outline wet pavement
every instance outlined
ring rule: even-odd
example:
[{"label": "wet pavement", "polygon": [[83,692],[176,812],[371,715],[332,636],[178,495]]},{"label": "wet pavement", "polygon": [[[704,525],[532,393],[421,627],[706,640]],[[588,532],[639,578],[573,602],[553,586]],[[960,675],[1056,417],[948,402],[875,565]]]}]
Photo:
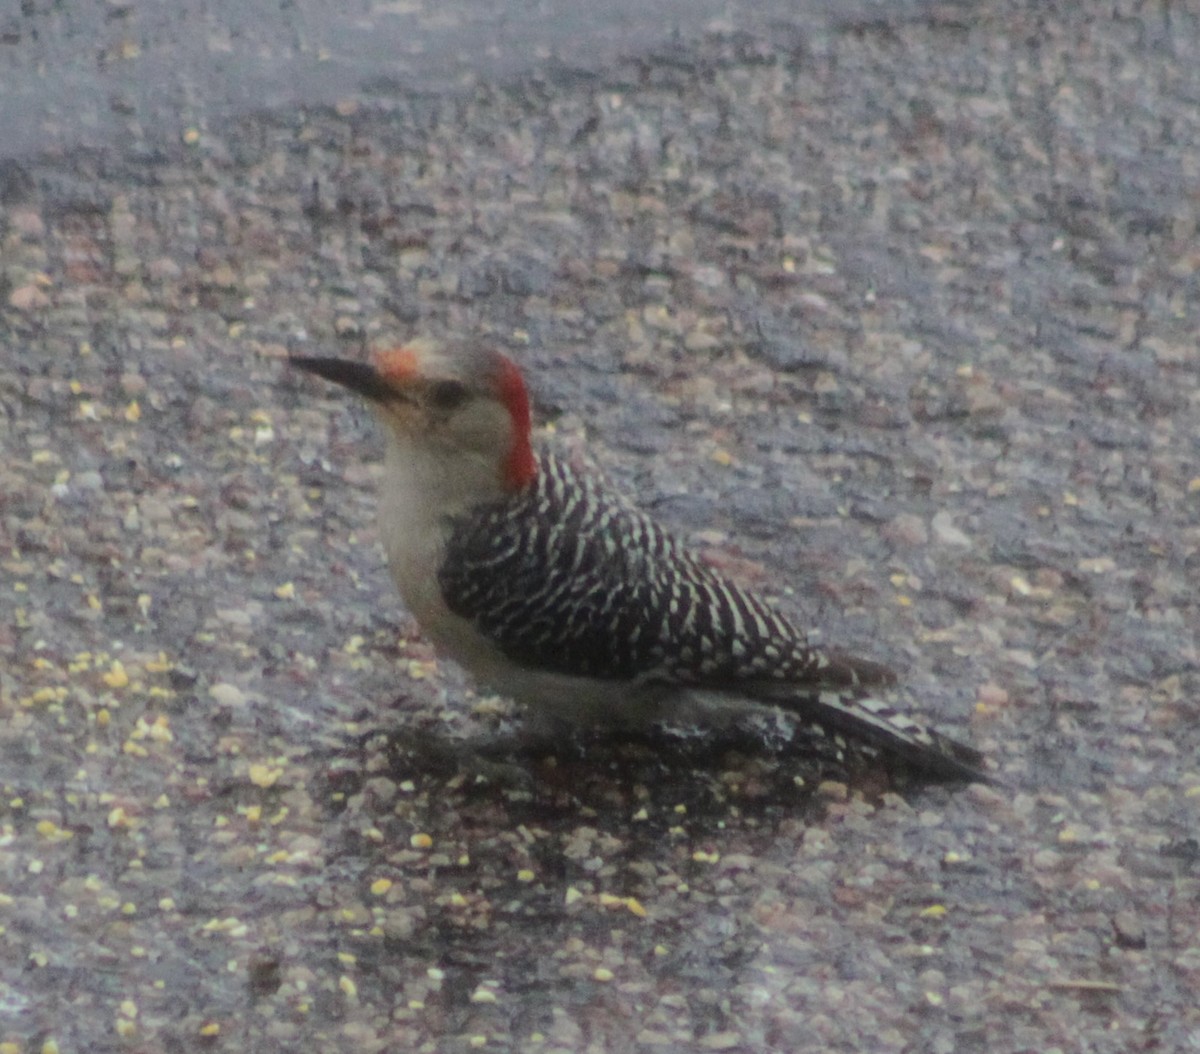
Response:
[{"label": "wet pavement", "polygon": [[[248,110],[209,94],[159,120],[143,83],[86,134],[59,107],[46,152],[15,150],[0,170],[0,1054],[59,1050],[650,1051],[1183,1051],[1200,1042],[1200,725],[1197,721],[1200,444],[1195,173],[1200,169],[1200,24],[1176,6],[984,3],[927,5],[741,27],[720,16],[588,65],[556,60],[449,75],[445,91],[351,77],[302,105],[287,93]],[[1007,787],[919,788],[789,755],[671,753],[591,743],[489,778],[456,772],[429,747],[512,727],[507,704],[478,696],[422,642],[387,581],[373,523],[380,442],[361,406],[286,369],[287,350],[348,355],[416,332],[474,334],[509,351],[529,372],[541,420],[590,450],[628,491],[834,641],[895,666],[911,707],[988,753]],[[99,54],[158,10],[111,7],[92,26]],[[136,37],[114,60],[137,64],[158,38]],[[268,46],[252,27],[231,35],[240,56]],[[5,63],[34,46],[5,27]],[[24,26],[68,16],[36,6]]]},{"label": "wet pavement", "polygon": [[80,3],[12,3],[0,18],[0,158],[143,141],[147,148],[195,127],[217,130],[231,118],[249,113],[398,95],[442,95],[540,70],[584,77],[672,39],[685,39],[707,30],[768,32],[777,22],[813,28],[868,20],[880,11],[892,20],[918,16],[927,5],[914,0],[662,0],[650,6],[640,0],[535,0],[498,4],[466,0],[353,0],[333,5],[314,0],[245,3],[184,0],[145,3],[88,0]]}]

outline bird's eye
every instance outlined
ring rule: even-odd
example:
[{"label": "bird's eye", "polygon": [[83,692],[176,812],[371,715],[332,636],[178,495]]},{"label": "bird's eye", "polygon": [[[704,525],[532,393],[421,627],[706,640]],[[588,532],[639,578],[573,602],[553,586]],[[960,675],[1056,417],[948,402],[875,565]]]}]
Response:
[{"label": "bird's eye", "polygon": [[441,410],[453,410],[466,401],[469,395],[468,389],[462,382],[455,380],[445,380],[433,384],[429,390],[429,400],[432,406]]}]

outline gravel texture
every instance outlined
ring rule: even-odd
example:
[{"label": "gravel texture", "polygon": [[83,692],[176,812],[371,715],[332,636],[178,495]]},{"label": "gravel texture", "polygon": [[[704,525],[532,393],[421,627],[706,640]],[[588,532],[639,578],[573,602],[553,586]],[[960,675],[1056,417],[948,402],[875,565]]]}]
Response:
[{"label": "gravel texture", "polygon": [[[1197,636],[1200,571],[1199,19],[1185,5],[994,2],[933,7],[920,19],[687,40],[596,77],[532,77],[455,97],[351,99],[330,111],[272,113],[155,144],[0,165],[0,953],[0,1053],[143,1051],[1183,1051],[1200,1047],[1200,718]],[[582,439],[630,492],[768,588],[831,639],[897,666],[914,709],[989,752],[1008,787],[894,788],[869,775],[816,772],[801,759],[656,757],[632,745],[532,763],[524,783],[454,773],[419,748],[508,726],[507,705],[478,697],[424,645],[391,592],[372,524],[380,442],[361,406],[286,369],[286,350],[347,354],[416,333],[472,333],[510,351],[530,371],[543,419]]]}]

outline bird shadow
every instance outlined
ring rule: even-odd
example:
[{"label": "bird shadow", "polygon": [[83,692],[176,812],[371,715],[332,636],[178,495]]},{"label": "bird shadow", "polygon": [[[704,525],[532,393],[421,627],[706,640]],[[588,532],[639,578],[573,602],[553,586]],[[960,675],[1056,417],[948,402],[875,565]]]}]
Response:
[{"label": "bird shadow", "polygon": [[393,779],[433,785],[445,801],[503,803],[515,822],[579,818],[622,825],[634,816],[651,829],[685,826],[716,827],[731,819],[764,821],[776,816],[820,815],[830,801],[857,795],[877,802],[887,791],[905,791],[922,783],[903,770],[881,768],[877,756],[834,754],[827,741],[802,735],[784,736],[765,722],[751,722],[719,730],[655,726],[641,730],[559,730],[549,737],[524,731],[462,739],[449,737],[443,728],[409,724],[372,733],[360,745],[375,768],[383,767]]}]

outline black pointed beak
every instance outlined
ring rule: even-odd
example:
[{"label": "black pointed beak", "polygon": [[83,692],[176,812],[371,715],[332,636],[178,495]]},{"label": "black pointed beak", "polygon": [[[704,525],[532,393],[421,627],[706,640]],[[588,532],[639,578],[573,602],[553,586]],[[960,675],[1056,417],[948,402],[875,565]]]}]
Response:
[{"label": "black pointed beak", "polygon": [[397,396],[395,388],[387,383],[372,365],[355,361],[326,357],[311,357],[289,356],[289,364],[348,388],[373,401],[381,401]]}]

